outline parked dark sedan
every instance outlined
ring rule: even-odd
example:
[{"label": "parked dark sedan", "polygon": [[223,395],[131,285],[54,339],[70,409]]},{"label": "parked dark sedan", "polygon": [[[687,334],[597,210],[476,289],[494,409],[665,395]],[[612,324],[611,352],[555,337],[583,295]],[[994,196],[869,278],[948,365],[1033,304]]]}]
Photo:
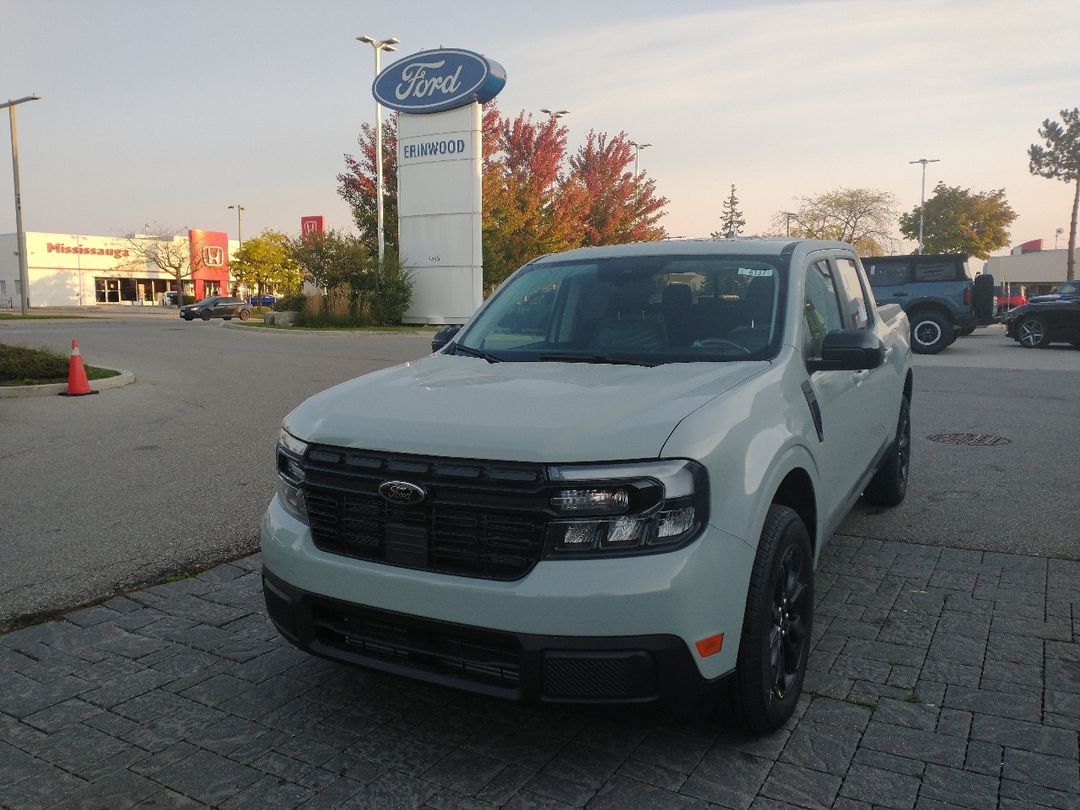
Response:
[{"label": "parked dark sedan", "polygon": [[1080,348],[1080,299],[1060,299],[1029,304],[1010,310],[1005,317],[1006,334],[1026,348],[1042,348],[1054,342],[1066,342]]},{"label": "parked dark sedan", "polygon": [[1028,303],[1042,303],[1061,300],[1076,300],[1080,299],[1080,281],[1066,281],[1052,288],[1051,293],[1043,295],[1034,296],[1029,299]]},{"label": "parked dark sedan", "polygon": [[197,317],[207,321],[213,318],[221,318],[228,320],[237,317],[242,320],[247,320],[251,317],[252,311],[250,304],[235,297],[227,296],[218,296],[204,299],[196,303],[181,307],[179,311],[180,317],[189,322]]}]

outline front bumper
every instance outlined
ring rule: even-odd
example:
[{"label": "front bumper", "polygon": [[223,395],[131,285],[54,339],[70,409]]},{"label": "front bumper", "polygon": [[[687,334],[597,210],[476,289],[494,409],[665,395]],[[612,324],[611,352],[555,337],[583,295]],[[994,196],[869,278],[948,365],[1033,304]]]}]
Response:
[{"label": "front bumper", "polygon": [[[544,561],[519,580],[508,582],[419,571],[345,557],[316,549],[307,526],[286,513],[274,498],[262,521],[264,588],[268,612],[283,635],[308,652],[375,669],[509,699],[549,702],[629,702],[675,704],[701,692],[735,667],[753,553],[745,543],[710,526],[693,544],[670,553],[606,560]],[[695,641],[724,633],[721,651],[704,657],[697,653]]]},{"label": "front bumper", "polygon": [[313,654],[383,672],[503,699],[553,703],[640,703],[682,707],[712,685],[700,675],[685,644],[678,637],[658,635],[627,637],[560,637],[494,631],[351,604],[294,588],[264,568],[263,586],[267,612],[282,635],[298,647]]}]

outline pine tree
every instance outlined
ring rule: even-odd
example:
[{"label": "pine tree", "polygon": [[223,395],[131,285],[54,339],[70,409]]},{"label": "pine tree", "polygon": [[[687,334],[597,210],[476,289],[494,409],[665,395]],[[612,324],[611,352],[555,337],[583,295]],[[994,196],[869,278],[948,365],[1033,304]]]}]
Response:
[{"label": "pine tree", "polygon": [[741,235],[746,223],[744,216],[738,206],[739,201],[736,195],[736,186],[732,183],[729,196],[723,203],[720,229],[711,234],[711,238],[732,238]]}]

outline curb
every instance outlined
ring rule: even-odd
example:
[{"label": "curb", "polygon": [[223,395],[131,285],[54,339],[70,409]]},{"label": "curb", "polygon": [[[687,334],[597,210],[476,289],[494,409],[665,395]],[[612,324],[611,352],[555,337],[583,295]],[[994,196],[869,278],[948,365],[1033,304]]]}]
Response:
[{"label": "curb", "polygon": [[[67,390],[67,383],[20,386],[0,386],[0,398],[18,398],[53,395],[57,395]],[[134,373],[126,370],[105,369],[118,371],[117,375],[103,379],[91,381],[91,386],[94,392],[124,386],[135,382]]]}]

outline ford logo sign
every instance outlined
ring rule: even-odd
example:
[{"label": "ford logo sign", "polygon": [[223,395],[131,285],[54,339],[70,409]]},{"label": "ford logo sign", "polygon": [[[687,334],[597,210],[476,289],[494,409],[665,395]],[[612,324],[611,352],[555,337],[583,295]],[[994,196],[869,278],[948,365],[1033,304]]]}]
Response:
[{"label": "ford logo sign", "polygon": [[391,64],[376,77],[372,87],[375,99],[382,105],[401,112],[418,114],[439,112],[464,106],[474,101],[483,103],[495,97],[505,85],[506,73],[501,65],[479,54],[464,49],[440,49],[420,52]]},{"label": "ford logo sign", "polygon": [[396,505],[413,505],[418,504],[426,498],[427,492],[420,486],[405,481],[385,481],[379,487],[379,493],[386,500]]}]

